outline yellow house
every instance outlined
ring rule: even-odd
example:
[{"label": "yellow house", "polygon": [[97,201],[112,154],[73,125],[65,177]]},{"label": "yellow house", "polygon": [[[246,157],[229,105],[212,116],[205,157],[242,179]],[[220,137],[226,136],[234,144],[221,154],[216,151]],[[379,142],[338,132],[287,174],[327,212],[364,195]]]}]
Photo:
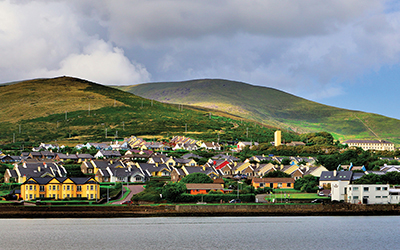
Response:
[{"label": "yellow house", "polygon": [[49,177],[41,178],[35,178],[31,177],[23,183],[21,185],[21,197],[25,200],[33,200],[43,198],[52,198],[57,200],[61,199],[72,198],[86,198],[90,200],[99,199],[100,195],[100,187],[98,182],[94,178],[90,177],[73,177],[69,178],[65,177],[57,177],[53,178]]}]

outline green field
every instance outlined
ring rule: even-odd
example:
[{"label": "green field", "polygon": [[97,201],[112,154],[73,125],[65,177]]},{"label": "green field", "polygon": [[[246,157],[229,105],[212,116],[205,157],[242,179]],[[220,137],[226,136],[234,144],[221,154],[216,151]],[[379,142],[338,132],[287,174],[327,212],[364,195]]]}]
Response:
[{"label": "green field", "polygon": [[239,82],[215,79],[203,79],[189,81],[152,83],[120,87],[118,88],[146,98],[154,99],[162,102],[188,104],[203,107],[213,108],[266,124],[280,127],[284,129],[299,132],[309,132],[326,131],[333,134],[335,138],[342,141],[346,139],[385,139],[400,144],[400,121],[395,119],[375,114],[337,108],[316,103],[284,92],[276,89],[251,85]]},{"label": "green field", "polygon": [[[142,98],[121,90],[82,80],[68,77],[62,77],[51,79],[40,79],[21,82],[10,85],[0,86],[0,99],[5,101],[0,102],[0,143],[11,143],[15,140],[20,148],[33,142],[53,142],[74,145],[79,142],[96,141],[109,141],[115,138],[124,138],[132,135],[155,139],[165,138],[169,139],[176,135],[185,135],[197,139],[202,139],[211,141],[222,140],[245,140],[272,141],[274,129],[219,111],[196,107],[167,104]],[[289,140],[296,134],[284,132],[283,137]]]}]

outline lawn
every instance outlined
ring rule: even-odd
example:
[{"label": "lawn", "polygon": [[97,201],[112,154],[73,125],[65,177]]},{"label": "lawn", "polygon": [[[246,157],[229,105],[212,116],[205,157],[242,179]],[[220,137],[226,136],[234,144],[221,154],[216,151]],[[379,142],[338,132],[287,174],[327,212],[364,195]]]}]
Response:
[{"label": "lawn", "polygon": [[265,199],[268,201],[272,200],[270,199],[275,199],[279,201],[281,199],[330,199],[330,197],[318,196],[318,194],[314,193],[277,193],[275,194],[267,195]]}]

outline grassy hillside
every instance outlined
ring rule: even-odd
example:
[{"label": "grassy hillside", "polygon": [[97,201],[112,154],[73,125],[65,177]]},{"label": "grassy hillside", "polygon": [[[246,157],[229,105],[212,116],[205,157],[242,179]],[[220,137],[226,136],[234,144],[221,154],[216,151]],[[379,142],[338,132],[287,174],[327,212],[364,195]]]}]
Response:
[{"label": "grassy hillside", "polygon": [[152,83],[121,87],[117,87],[140,96],[164,102],[188,104],[198,106],[218,109],[263,123],[299,132],[327,131],[333,134],[336,139],[342,140],[356,138],[387,139],[396,143],[400,143],[400,120],[386,117],[380,115],[336,108],[314,102],[271,88],[255,86],[239,82],[214,79],[204,79],[180,82]]},{"label": "grassy hillside", "polygon": [[[123,138],[132,135],[141,136],[149,138],[171,137],[175,135],[185,135],[199,139],[218,140],[218,135],[221,140],[250,140],[262,142],[271,141],[273,137],[273,129],[246,120],[242,121],[235,116],[202,108],[174,105],[148,100],[126,92],[109,87],[78,79],[65,77],[50,79],[40,79],[20,82],[13,84],[0,86],[0,143],[9,143],[13,141],[17,143],[42,142],[69,142],[73,145],[79,142],[92,141],[109,141],[116,137]],[[298,137],[292,133],[284,133],[286,140]]]}]

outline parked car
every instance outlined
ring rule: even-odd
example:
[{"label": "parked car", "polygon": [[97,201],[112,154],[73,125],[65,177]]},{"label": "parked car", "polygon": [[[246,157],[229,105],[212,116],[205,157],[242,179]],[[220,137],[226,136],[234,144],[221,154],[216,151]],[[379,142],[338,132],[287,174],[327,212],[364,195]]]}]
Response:
[{"label": "parked car", "polygon": [[230,203],[241,203],[241,200],[239,199],[233,199],[228,202]]},{"label": "parked car", "polygon": [[125,201],[121,203],[123,204],[125,204],[129,205],[133,204],[133,202],[128,200],[129,201]]},{"label": "parked car", "polygon": [[320,192],[319,191],[318,196],[325,196],[324,192]]}]

